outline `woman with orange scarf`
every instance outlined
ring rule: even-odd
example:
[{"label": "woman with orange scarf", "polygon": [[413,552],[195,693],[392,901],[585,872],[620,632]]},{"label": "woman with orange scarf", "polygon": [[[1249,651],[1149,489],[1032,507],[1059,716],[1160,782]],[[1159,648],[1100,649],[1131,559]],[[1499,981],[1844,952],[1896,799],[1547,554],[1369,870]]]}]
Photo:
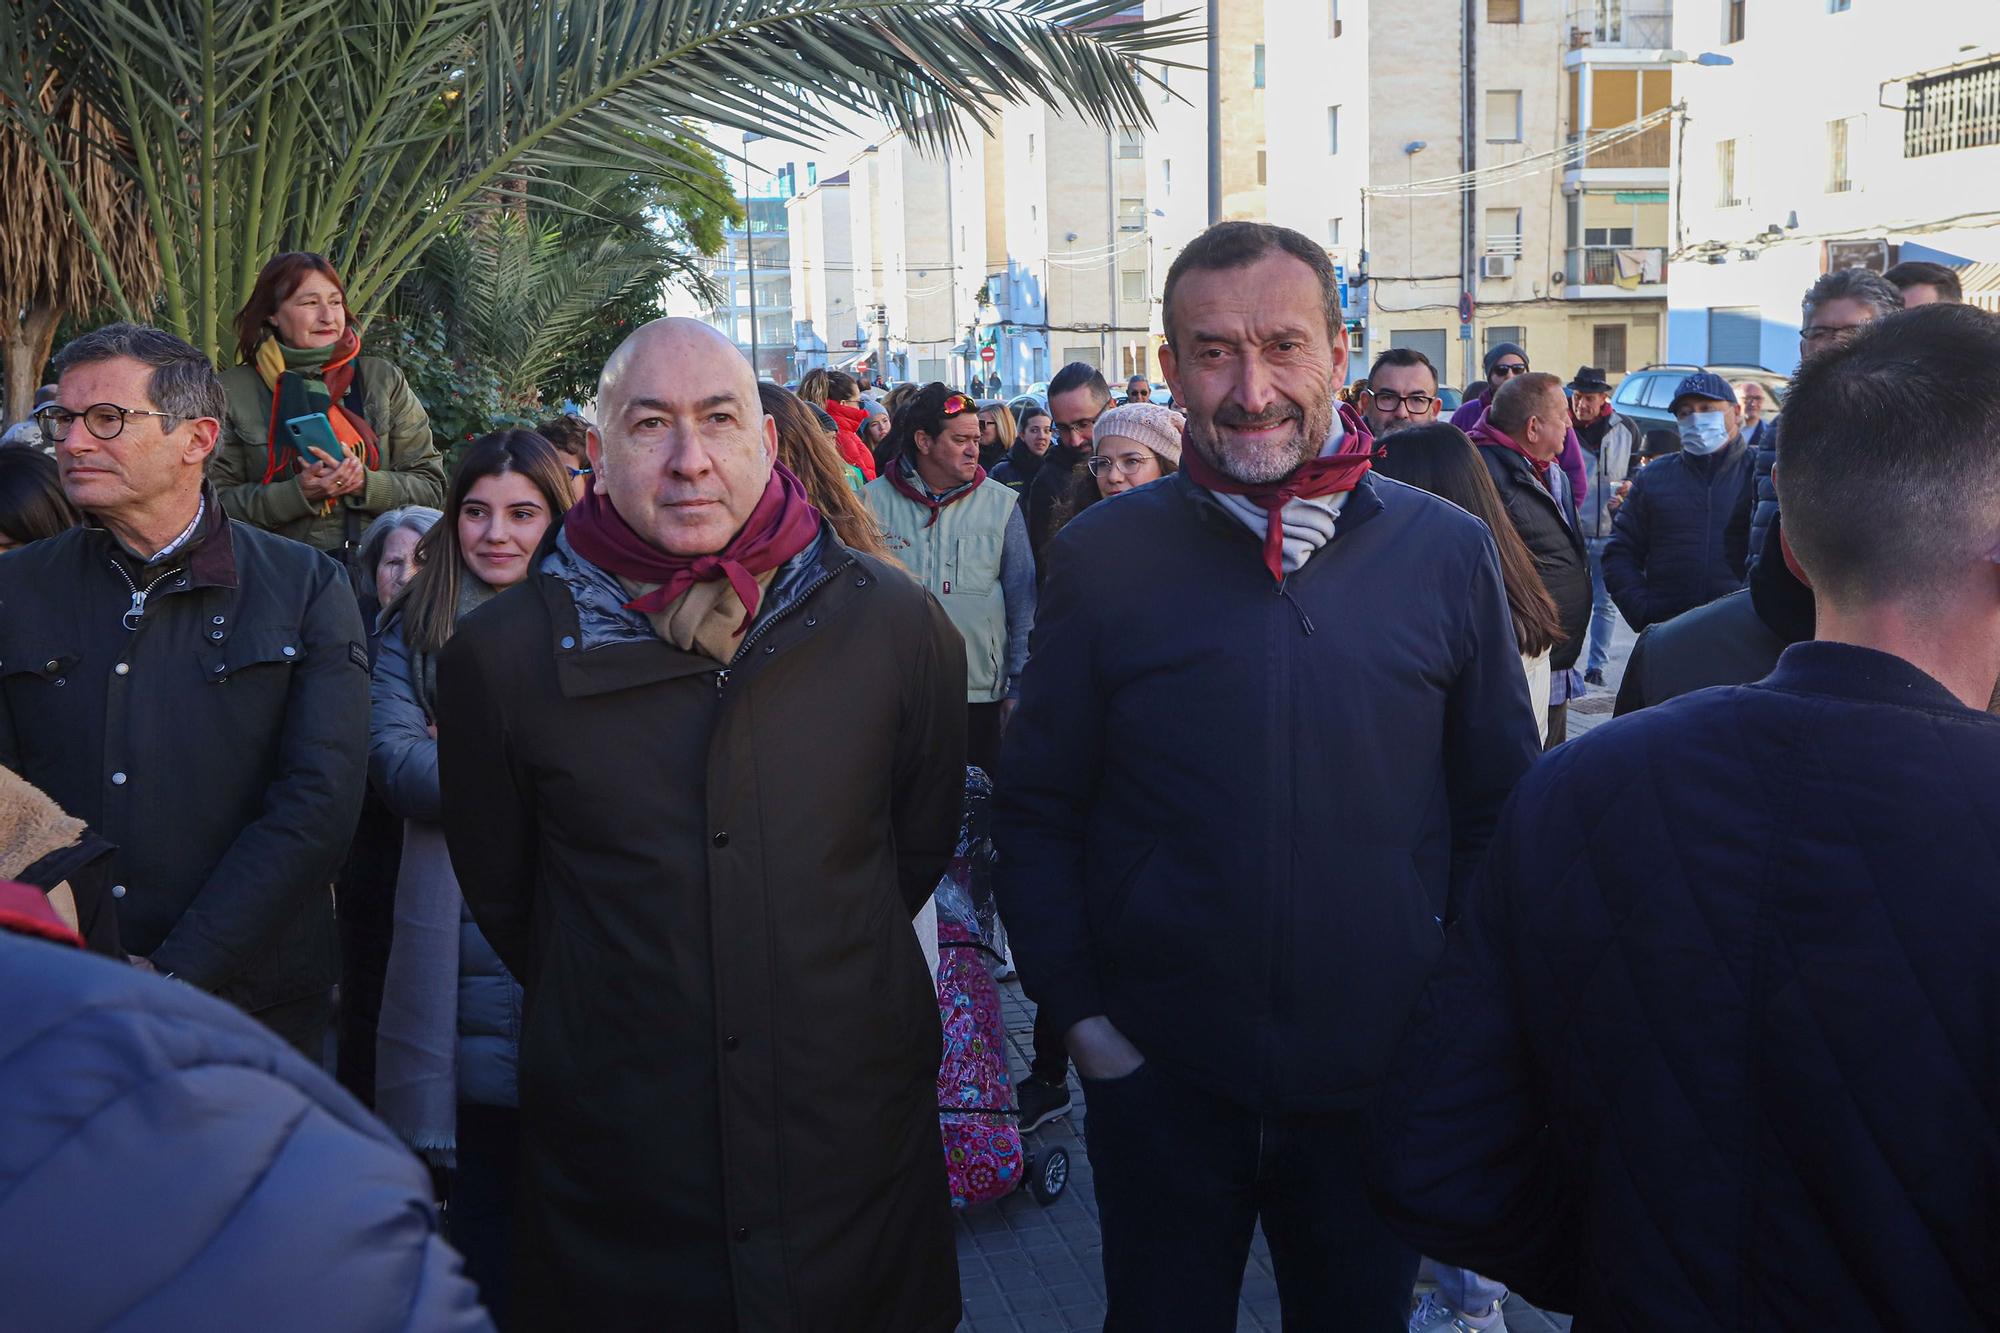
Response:
[{"label": "woman with orange scarf", "polygon": [[[348,320],[342,283],[328,261],[315,253],[293,252],[278,255],[265,266],[235,325],[242,362],[221,375],[229,404],[221,438],[210,466],[210,477],[229,516],[341,556],[377,515],[404,506],[441,504],[445,474],[425,410],[401,373],[388,361],[360,355],[360,329]],[[298,442],[286,422],[323,414],[338,450],[323,450]]]}]

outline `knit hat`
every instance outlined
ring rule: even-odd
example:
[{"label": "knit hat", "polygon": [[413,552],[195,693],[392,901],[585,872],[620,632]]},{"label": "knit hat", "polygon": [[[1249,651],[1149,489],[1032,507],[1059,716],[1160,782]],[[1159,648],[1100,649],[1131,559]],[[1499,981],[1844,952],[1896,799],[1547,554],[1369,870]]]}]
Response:
[{"label": "knit hat", "polygon": [[1490,380],[1496,364],[1501,357],[1510,354],[1520,357],[1523,363],[1532,365],[1524,348],[1514,342],[1499,342],[1490,347],[1485,354],[1482,365],[1485,374]]},{"label": "knit hat", "polygon": [[1674,413],[1684,399],[1695,398],[1737,405],[1738,401],[1735,392],[1728,382],[1719,375],[1709,371],[1699,371],[1688,375],[1678,384],[1668,410]]},{"label": "knit hat", "polygon": [[1093,441],[1100,441],[1112,437],[1128,439],[1145,446],[1161,458],[1179,464],[1182,448],[1182,418],[1168,407],[1150,402],[1138,402],[1110,408],[1098,417],[1093,432]]}]

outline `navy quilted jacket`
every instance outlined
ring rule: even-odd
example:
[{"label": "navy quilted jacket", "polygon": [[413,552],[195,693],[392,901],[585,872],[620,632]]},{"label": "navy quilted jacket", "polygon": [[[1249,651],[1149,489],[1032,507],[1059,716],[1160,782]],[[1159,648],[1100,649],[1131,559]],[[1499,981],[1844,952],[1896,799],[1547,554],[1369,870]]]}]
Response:
[{"label": "navy quilted jacket", "polygon": [[1749,564],[1755,566],[1765,548],[1766,538],[1780,510],[1773,475],[1782,418],[1772,421],[1760,423],[1756,433],[1750,442],[1754,458],[1754,497],[1749,536]]},{"label": "navy quilted jacket", "polygon": [[0,1328],[48,1333],[179,1333],[190,1330],[281,1330],[292,1333],[473,1333],[493,1328],[455,1254],[439,1235],[427,1171],[355,1101],[253,1019],[191,987],[57,945],[0,933],[0,1238]]},{"label": "navy quilted jacket", "polygon": [[1904,660],[1849,645],[1809,642],[1790,647],[1765,682],[1700,691],[1610,723],[1552,753],[1519,785],[1377,1109],[1379,1199],[1393,1225],[1427,1254],[1502,1281],[1537,1303],[1576,1313],[1575,1330],[1956,1330],[2000,1327],[2000,846],[2000,721],[1966,707]]},{"label": "navy quilted jacket", "polygon": [[1613,533],[1603,553],[1603,577],[1607,589],[1628,624],[1640,631],[1728,594],[1744,586],[1747,563],[1753,460],[1747,445],[1740,439],[1706,457],[1681,452],[1661,457],[1635,474],[1629,494],[1615,517]]}]

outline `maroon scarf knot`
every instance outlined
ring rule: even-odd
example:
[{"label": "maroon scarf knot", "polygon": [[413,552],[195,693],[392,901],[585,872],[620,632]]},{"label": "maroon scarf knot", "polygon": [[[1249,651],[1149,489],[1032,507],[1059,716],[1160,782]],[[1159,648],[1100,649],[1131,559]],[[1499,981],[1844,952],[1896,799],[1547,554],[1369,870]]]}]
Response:
[{"label": "maroon scarf knot", "polygon": [[890,484],[903,495],[929,511],[924,528],[934,527],[942,510],[964,499],[986,481],[987,473],[983,467],[976,467],[974,479],[941,497],[933,497],[923,487],[913,484],[909,479],[914,473],[914,465],[905,458],[893,460],[887,472]]},{"label": "maroon scarf knot", "polygon": [[697,556],[677,556],[661,551],[635,533],[607,498],[594,490],[565,515],[563,529],[577,555],[608,572],[632,582],[659,584],[657,588],[625,604],[627,609],[650,615],[663,613],[695,584],[726,579],[745,607],[745,617],[735,633],[742,635],[752,624],[761,599],[757,576],[777,569],[809,545],[819,531],[820,515],[808,499],[802,482],[782,465],[775,465],[768,483],[749,519],[721,551]]},{"label": "maroon scarf knot", "polygon": [[1346,436],[1337,452],[1310,460],[1280,482],[1250,486],[1230,478],[1207,460],[1185,435],[1180,464],[1192,482],[1210,491],[1242,496],[1267,512],[1263,559],[1275,582],[1283,582],[1283,508],[1293,498],[1317,498],[1352,491],[1371,467],[1376,456],[1373,438],[1360,414],[1348,404],[1339,403],[1338,417]]}]

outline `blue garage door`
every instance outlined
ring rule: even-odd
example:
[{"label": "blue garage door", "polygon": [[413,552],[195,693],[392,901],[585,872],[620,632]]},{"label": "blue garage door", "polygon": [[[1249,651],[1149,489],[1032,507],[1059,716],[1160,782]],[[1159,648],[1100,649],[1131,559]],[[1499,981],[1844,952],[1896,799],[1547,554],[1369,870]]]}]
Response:
[{"label": "blue garage door", "polygon": [[1711,308],[1709,315],[1709,333],[1707,363],[1711,364],[1761,366],[1761,312],[1755,307]]}]

